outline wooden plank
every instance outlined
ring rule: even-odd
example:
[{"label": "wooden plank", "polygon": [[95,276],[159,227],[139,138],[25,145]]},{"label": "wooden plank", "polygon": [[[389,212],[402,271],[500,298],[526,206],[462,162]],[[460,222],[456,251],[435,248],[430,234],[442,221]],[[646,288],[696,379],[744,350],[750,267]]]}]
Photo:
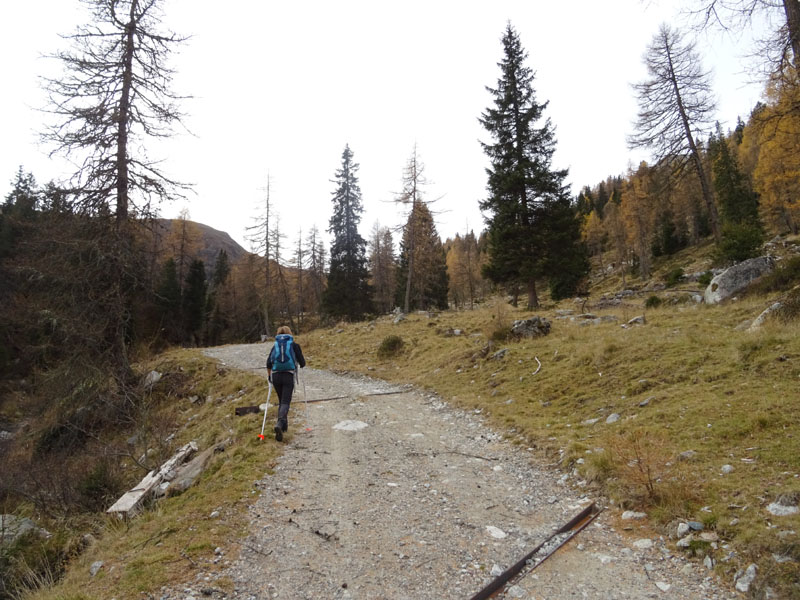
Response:
[{"label": "wooden plank", "polygon": [[140,482],[136,487],[128,491],[121,497],[108,509],[106,513],[116,513],[121,516],[128,516],[137,509],[145,498],[166,478],[171,478],[176,467],[186,460],[186,458],[198,449],[196,442],[192,441],[182,447],[166,462],[157,470],[150,471]]}]

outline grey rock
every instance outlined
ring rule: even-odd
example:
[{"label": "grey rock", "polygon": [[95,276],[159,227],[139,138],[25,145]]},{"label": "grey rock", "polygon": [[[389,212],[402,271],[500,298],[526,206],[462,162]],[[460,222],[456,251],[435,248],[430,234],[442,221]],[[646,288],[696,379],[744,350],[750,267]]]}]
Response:
[{"label": "grey rock", "polygon": [[687,524],[691,530],[696,531],[701,531],[704,529],[704,525],[700,522],[696,521],[688,521]]},{"label": "grey rock", "polygon": [[37,527],[33,521],[27,518],[18,517],[10,514],[0,514],[0,545],[11,544],[20,537],[32,531],[36,531]]},{"label": "grey rock", "polygon": [[747,331],[751,332],[759,330],[766,320],[774,313],[782,308],[782,302],[776,302],[763,311],[752,323],[748,328]]},{"label": "grey rock", "polygon": [[143,381],[143,386],[146,388],[151,388],[164,376],[160,372],[153,370],[146,375]]},{"label": "grey rock", "polygon": [[678,524],[677,529],[677,537],[680,538],[684,537],[690,530],[689,526],[686,522],[682,522]]},{"label": "grey rock", "polygon": [[647,514],[642,512],[628,511],[624,511],[621,517],[622,520],[640,520],[646,518]]},{"label": "grey rock", "polygon": [[774,269],[774,258],[764,256],[744,261],[727,269],[712,279],[704,294],[704,300],[706,304],[713,304],[721,302],[747,287],[751,282]]},{"label": "grey rock", "polygon": [[509,351],[509,349],[508,348],[504,348],[494,353],[491,357],[492,360],[501,360],[506,356]]},{"label": "grey rock", "polygon": [[644,315],[640,315],[629,320],[627,323],[628,326],[641,325],[645,325],[646,323],[646,319]]},{"label": "grey rock", "polygon": [[743,593],[747,593],[757,574],[757,566],[754,564],[750,564],[744,572],[738,570],[734,579],[736,590]]},{"label": "grey rock", "polygon": [[704,559],[703,564],[706,569],[710,570],[714,567],[714,562],[712,558],[708,555],[706,555]]},{"label": "grey rock", "polygon": [[96,576],[98,572],[102,569],[104,565],[104,561],[96,561],[91,564],[89,572],[92,577]]},{"label": "grey rock", "polygon": [[601,419],[597,418],[591,418],[593,419],[588,419],[583,421],[582,424],[587,425],[593,425],[597,423]]},{"label": "grey rock", "polygon": [[641,550],[650,549],[654,546],[652,539],[647,538],[643,538],[637,540],[633,543],[634,547]]},{"label": "grey rock", "polygon": [[10,440],[14,437],[13,433],[10,432],[5,430],[0,430],[0,441]]},{"label": "grey rock", "polygon": [[656,587],[663,592],[667,592],[671,589],[671,585],[668,583],[659,581],[655,583]]},{"label": "grey rock", "polygon": [[406,315],[402,312],[397,314],[393,321],[394,324],[398,324],[406,319]]},{"label": "grey rock", "polygon": [[498,565],[494,564],[491,569],[490,574],[491,576],[495,577],[499,576],[503,572],[502,568]]},{"label": "grey rock", "polygon": [[789,516],[794,515],[800,512],[800,508],[796,505],[789,505],[784,503],[779,500],[779,501],[771,503],[767,506],[767,511],[771,514],[775,516]]},{"label": "grey rock", "polygon": [[721,472],[724,474],[729,474],[733,472],[734,471],[734,467],[730,464],[726,464],[721,467]]},{"label": "grey rock", "polygon": [[515,585],[508,588],[506,594],[512,598],[526,598],[526,593],[519,585]]},{"label": "grey rock", "polygon": [[650,396],[639,403],[638,406],[643,408],[644,407],[648,406],[651,401],[655,399],[655,396]]},{"label": "grey rock", "polygon": [[697,453],[696,451],[692,450],[688,450],[683,452],[678,455],[678,459],[684,461],[689,461],[696,457]]},{"label": "grey rock", "polygon": [[608,416],[606,420],[606,424],[611,424],[615,423],[620,420],[620,415],[617,413],[612,413],[612,414]]},{"label": "grey rock", "polygon": [[550,333],[551,325],[547,319],[542,317],[535,316],[528,319],[514,321],[511,327],[511,334],[518,338],[532,338],[545,336]]}]

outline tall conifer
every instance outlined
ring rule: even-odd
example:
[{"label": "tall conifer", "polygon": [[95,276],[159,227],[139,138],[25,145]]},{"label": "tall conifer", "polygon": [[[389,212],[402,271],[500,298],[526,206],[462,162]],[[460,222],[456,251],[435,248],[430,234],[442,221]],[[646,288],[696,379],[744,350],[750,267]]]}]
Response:
[{"label": "tall conifer", "polygon": [[353,154],[347,144],[342,154],[341,168],[335,172],[336,189],[333,193],[333,213],[330,219],[328,231],[334,236],[330,252],[330,269],[327,288],[323,298],[324,312],[335,317],[345,317],[356,320],[371,310],[371,295],[368,284],[369,274],[367,267],[366,242],[359,234],[358,229],[363,209],[360,189],[357,176],[359,165],[353,161]]},{"label": "tall conifer", "polygon": [[[538,126],[548,102],[537,103],[533,87],[534,73],[525,63],[527,55],[514,28],[509,23],[502,38],[504,56],[499,64],[501,75],[495,88],[487,88],[494,98],[494,106],[486,109],[479,120],[493,138],[493,142],[482,145],[491,162],[488,170],[488,197],[481,202],[481,209],[488,212],[489,260],[484,272],[495,282],[508,284],[514,289],[524,286],[528,291],[528,307],[538,307],[537,279],[559,273],[559,294],[570,292],[586,269],[585,253],[579,241],[580,229],[577,219],[563,218],[570,202],[564,180],[567,170],[554,170],[550,164],[555,147],[554,128],[548,118]],[[564,269],[570,276],[562,277]]]}]

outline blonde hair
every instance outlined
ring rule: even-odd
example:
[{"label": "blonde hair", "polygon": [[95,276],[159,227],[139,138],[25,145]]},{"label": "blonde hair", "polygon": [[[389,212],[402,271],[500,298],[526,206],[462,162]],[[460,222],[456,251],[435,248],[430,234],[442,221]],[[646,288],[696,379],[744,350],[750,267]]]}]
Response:
[{"label": "blonde hair", "polygon": [[282,326],[277,329],[276,335],[286,334],[291,335],[292,335],[291,329],[287,326]]}]

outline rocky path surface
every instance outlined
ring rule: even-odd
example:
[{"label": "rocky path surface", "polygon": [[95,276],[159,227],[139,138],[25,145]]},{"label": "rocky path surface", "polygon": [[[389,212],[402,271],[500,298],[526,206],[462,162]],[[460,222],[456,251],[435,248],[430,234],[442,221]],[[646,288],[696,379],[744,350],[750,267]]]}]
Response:
[{"label": "rocky path surface", "polygon": [[[342,395],[344,399],[303,405],[302,384],[295,394],[284,452],[273,474],[256,483],[261,492],[251,506],[251,536],[243,541],[240,556],[220,574],[234,581],[236,591],[223,597],[247,600],[274,599],[467,599],[536,546],[594,499],[572,488],[554,470],[538,463],[532,452],[515,445],[485,425],[480,415],[456,410],[430,394],[363,377],[345,376],[306,368],[302,373],[309,400]],[[686,561],[637,521],[632,532],[624,532],[615,510],[608,510],[545,563],[496,597],[531,599],[605,598],[725,599],[737,596],[714,581],[700,565]],[[230,367],[245,368],[263,364],[264,344],[212,348],[205,352]],[[165,594],[165,599],[203,597],[200,585]]]}]

